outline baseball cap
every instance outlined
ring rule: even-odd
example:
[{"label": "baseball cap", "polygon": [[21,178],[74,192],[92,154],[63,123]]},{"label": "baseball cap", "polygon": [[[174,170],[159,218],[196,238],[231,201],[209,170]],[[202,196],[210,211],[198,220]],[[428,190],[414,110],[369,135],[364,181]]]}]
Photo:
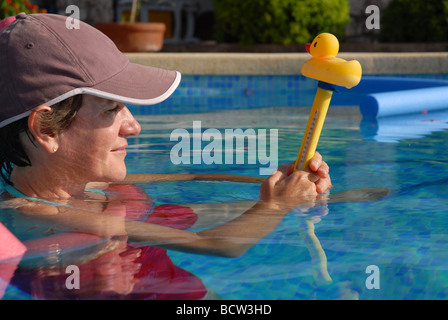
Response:
[{"label": "baseball cap", "polygon": [[122,53],[108,37],[93,27],[80,21],[77,29],[71,29],[66,26],[67,16],[52,14],[29,14],[21,13],[14,17],[10,17],[0,22],[0,128],[6,125],[29,115],[33,109],[43,104],[52,105],[77,94],[87,94],[124,103],[136,105],[150,105],[162,102],[170,96],[180,83],[181,76],[179,72],[131,63],[127,57]]}]

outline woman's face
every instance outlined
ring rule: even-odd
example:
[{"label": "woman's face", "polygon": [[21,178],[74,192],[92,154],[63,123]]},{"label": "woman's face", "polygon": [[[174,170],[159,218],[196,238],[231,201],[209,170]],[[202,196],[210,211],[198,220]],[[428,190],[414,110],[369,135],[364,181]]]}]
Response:
[{"label": "woman's face", "polygon": [[62,153],[66,162],[65,169],[72,170],[72,177],[87,181],[96,181],[115,182],[123,180],[126,175],[126,168],[124,160],[126,155],[127,137],[140,134],[141,128],[139,123],[138,123],[124,104],[88,95],[84,95],[83,100],[83,104],[70,127],[60,135],[60,143],[58,152]]}]

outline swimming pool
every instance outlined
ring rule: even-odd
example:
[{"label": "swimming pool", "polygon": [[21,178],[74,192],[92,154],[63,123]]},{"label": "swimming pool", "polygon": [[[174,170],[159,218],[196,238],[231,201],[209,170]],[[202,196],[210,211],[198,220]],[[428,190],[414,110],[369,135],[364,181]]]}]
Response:
[{"label": "swimming pool", "polygon": [[[298,211],[289,214],[274,231],[239,258],[225,258],[195,255],[168,251],[168,255],[176,266],[196,275],[210,291],[220,298],[241,300],[358,298],[367,300],[386,299],[446,299],[448,295],[447,213],[448,169],[448,133],[446,129],[448,113],[441,111],[387,120],[364,120],[357,107],[342,101],[339,105],[330,107],[318,148],[330,166],[334,188],[332,194],[356,188],[388,188],[392,192],[385,198],[373,202],[342,201],[326,204],[327,211],[318,208],[305,212]],[[258,176],[260,163],[172,165],[170,151],[176,142],[169,139],[174,129],[183,128],[191,132],[193,121],[201,121],[202,129],[215,128],[222,132],[227,128],[278,129],[278,147],[279,163],[288,163],[295,160],[305,128],[315,89],[315,82],[301,77],[219,77],[207,80],[202,77],[186,77],[186,82],[169,101],[148,111],[137,107],[133,109],[142,126],[142,135],[131,139],[127,162],[130,173],[223,173]],[[141,185],[157,204],[168,203],[182,204],[207,202],[220,203],[241,200],[257,200],[260,185],[251,183],[213,182],[167,182]],[[309,255],[316,250],[326,255],[326,265],[319,265],[331,279],[331,283],[323,284],[315,278],[317,261]],[[12,284],[7,287],[3,299],[31,299],[30,295]],[[370,266],[379,272],[379,277],[374,279],[378,289],[369,285],[371,279]],[[307,232],[315,236],[314,246],[310,246],[302,238]],[[54,252],[54,267],[61,263],[56,248]],[[238,151],[245,153],[246,161],[250,156],[248,148]],[[2,209],[0,216],[6,220],[7,211]],[[51,255],[45,259],[51,265]]]}]

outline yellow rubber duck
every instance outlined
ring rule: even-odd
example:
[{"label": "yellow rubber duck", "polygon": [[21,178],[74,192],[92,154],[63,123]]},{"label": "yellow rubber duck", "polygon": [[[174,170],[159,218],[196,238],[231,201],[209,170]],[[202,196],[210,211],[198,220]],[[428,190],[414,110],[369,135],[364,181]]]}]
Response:
[{"label": "yellow rubber duck", "polygon": [[339,43],[337,39],[334,35],[327,33],[321,33],[314,39],[312,43],[306,46],[307,50],[313,57],[303,64],[301,70],[303,75],[307,77],[319,80],[317,91],[311,110],[307,125],[300,149],[293,170],[308,169],[309,162],[314,155],[332,96],[336,86],[343,86],[349,89],[357,85],[361,81],[362,69],[360,63],[355,60],[347,61],[336,57],[339,51]]},{"label": "yellow rubber duck", "polygon": [[311,44],[306,44],[306,49],[313,57],[302,65],[301,71],[304,76],[339,86],[343,86],[349,89],[357,85],[361,81],[362,69],[360,63],[355,60],[347,61],[336,57],[339,51],[339,41],[335,36],[329,33],[322,33],[315,37]]}]

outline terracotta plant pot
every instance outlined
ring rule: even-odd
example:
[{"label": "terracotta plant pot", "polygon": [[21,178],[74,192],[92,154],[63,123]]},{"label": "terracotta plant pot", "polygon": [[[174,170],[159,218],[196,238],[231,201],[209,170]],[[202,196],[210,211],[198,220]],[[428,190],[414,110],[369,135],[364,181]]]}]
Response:
[{"label": "terracotta plant pot", "polygon": [[164,35],[166,28],[165,24],[161,23],[143,23],[140,22],[136,23],[99,23],[95,24],[95,27],[109,37],[116,45],[121,52],[154,52],[159,51],[163,48]]}]

